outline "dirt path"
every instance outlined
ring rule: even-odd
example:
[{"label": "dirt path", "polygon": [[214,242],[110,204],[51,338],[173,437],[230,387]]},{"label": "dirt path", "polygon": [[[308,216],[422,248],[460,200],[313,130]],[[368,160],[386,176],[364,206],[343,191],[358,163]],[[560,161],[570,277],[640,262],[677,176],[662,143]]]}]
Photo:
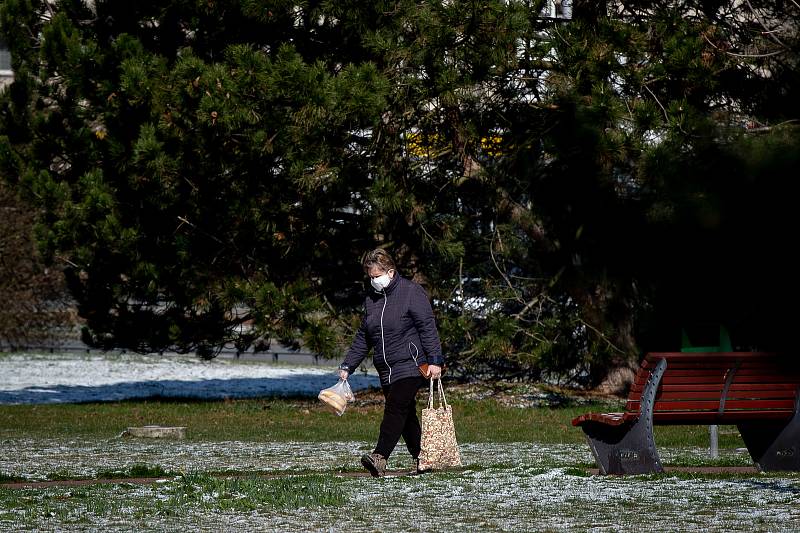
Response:
[{"label": "dirt path", "polygon": [[[681,472],[705,474],[757,474],[758,472],[755,466],[711,466],[707,467],[699,466],[689,466],[685,467],[679,466],[664,466],[664,473],[672,473]],[[599,475],[599,468],[587,469],[593,475]]]},{"label": "dirt path", "polygon": [[[152,484],[174,480],[172,476],[162,477],[140,477],[118,478],[78,479],[68,479],[45,481],[0,482],[0,489],[32,489],[60,487],[75,487],[91,485],[108,484]],[[386,473],[386,477],[393,477],[419,475],[413,470],[394,470]],[[355,478],[371,476],[368,472],[353,472],[338,472],[332,475],[339,477],[350,477]],[[286,473],[258,474],[254,477],[269,479],[283,477],[294,474]],[[237,474],[233,475],[219,474],[211,474],[215,477],[226,478],[249,477],[248,475]],[[303,475],[306,473],[299,473],[295,475]]]},{"label": "dirt path", "polygon": [[0,483],[0,488],[9,489],[33,489],[57,487],[76,487],[89,485],[106,484],[119,484],[123,483],[136,484],[150,484],[162,481],[167,481],[174,478],[164,477],[159,478],[128,478],[100,479],[75,479],[44,481],[18,482]]},{"label": "dirt path", "polygon": [[[174,480],[175,477],[168,476],[164,477],[143,477],[96,479],[71,479],[47,481],[9,482],[0,483],[0,489],[32,489],[70,487],[105,484],[152,484]],[[753,466],[689,467],[664,467],[665,473],[684,472],[703,474],[738,474],[742,475],[757,474],[758,470]],[[355,478],[370,477],[370,473],[361,471],[354,471],[350,472],[338,472],[332,475],[339,477]],[[412,470],[394,470],[387,472],[386,477],[413,476],[420,475]],[[274,474],[257,474],[256,477],[270,479],[292,475],[285,473],[278,473]],[[248,477],[240,474],[233,475],[219,474],[212,474],[216,477],[223,478]],[[587,469],[591,475],[599,475],[599,469]]]}]

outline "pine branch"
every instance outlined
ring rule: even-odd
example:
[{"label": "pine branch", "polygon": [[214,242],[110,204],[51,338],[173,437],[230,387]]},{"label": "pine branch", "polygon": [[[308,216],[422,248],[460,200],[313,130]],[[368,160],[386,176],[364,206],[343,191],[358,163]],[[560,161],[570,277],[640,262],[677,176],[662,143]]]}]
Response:
[{"label": "pine branch", "polygon": [[703,38],[713,47],[721,52],[725,54],[733,57],[744,58],[760,58],[771,57],[787,53],[788,49],[784,50],[780,50],[763,54],[743,54],[731,52],[723,50],[716,45],[709,39],[707,35],[703,34]]},{"label": "pine branch", "polygon": [[751,4],[750,0],[744,0],[750,9],[752,14],[765,31],[764,34],[770,38],[776,43],[787,50],[791,49],[781,41],[778,37],[774,35],[775,30],[769,29],[761,17],[756,11]]},{"label": "pine branch", "polygon": [[767,133],[782,127],[786,125],[800,122],[800,119],[792,119],[770,126],[763,126],[751,128],[746,129],[744,132],[754,134],[763,133]]}]

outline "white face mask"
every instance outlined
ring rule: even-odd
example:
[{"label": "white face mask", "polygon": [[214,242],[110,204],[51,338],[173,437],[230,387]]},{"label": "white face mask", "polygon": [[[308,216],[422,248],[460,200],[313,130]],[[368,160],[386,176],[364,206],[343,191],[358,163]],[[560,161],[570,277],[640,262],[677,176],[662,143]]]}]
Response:
[{"label": "white face mask", "polygon": [[373,288],[377,291],[382,291],[388,286],[391,281],[391,279],[387,273],[380,276],[370,279],[370,282]]}]

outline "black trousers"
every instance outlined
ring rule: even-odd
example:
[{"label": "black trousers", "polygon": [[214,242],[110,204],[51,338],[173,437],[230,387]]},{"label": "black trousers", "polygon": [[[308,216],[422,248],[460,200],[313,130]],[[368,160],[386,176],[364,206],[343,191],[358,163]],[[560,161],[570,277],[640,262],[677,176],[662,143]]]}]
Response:
[{"label": "black trousers", "polygon": [[383,393],[386,399],[383,418],[380,428],[380,432],[375,452],[386,458],[389,457],[402,436],[411,455],[415,460],[419,456],[421,444],[421,427],[416,411],[416,394],[421,387],[428,383],[422,376],[402,379],[383,387]]}]

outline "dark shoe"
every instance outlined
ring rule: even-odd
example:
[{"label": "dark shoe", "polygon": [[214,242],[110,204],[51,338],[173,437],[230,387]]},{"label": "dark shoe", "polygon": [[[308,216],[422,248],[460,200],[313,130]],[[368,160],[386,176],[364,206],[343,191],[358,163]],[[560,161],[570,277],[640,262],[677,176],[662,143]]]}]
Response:
[{"label": "dark shoe", "polygon": [[381,455],[376,453],[369,454],[366,454],[361,457],[361,463],[370,473],[374,477],[381,477],[385,475],[387,463],[387,459]]}]

